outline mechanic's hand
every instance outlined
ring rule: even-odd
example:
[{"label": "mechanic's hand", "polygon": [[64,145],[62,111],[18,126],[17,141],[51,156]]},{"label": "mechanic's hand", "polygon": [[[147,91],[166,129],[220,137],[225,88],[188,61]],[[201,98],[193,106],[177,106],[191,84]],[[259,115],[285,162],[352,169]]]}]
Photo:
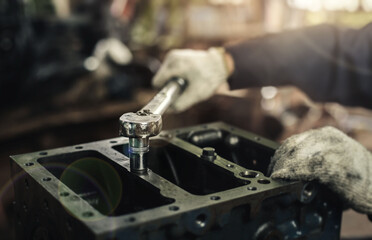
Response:
[{"label": "mechanic's hand", "polygon": [[316,130],[312,130],[293,136],[286,140],[276,152],[271,162],[269,169],[272,173],[271,177],[276,178],[311,181],[316,180],[332,189],[355,210],[363,213],[372,214],[372,155],[363,146],[340,131],[332,127],[326,127]]},{"label": "mechanic's hand", "polygon": [[183,111],[195,104],[211,97],[219,86],[227,80],[229,72],[225,58],[225,54],[223,48],[211,48],[207,51],[195,50],[173,50],[168,53],[160,69],[153,79],[153,85],[158,88],[162,87],[170,78],[175,76],[184,78],[188,81],[188,85],[184,92],[172,106],[172,110],[176,112]]},{"label": "mechanic's hand", "polygon": [[92,71],[96,71],[104,62],[107,56],[114,62],[119,65],[126,65],[130,63],[133,59],[133,55],[129,49],[124,43],[119,40],[115,38],[109,38],[101,40],[97,43],[93,52],[93,55],[85,59],[84,65],[87,70]]},{"label": "mechanic's hand", "polygon": [[130,63],[133,59],[133,56],[131,52],[127,46],[121,41],[115,38],[106,38],[108,39],[103,39],[99,41],[96,45],[94,52],[94,56],[97,58],[101,60],[105,57],[107,56],[111,58],[111,60],[120,65],[126,65]]}]

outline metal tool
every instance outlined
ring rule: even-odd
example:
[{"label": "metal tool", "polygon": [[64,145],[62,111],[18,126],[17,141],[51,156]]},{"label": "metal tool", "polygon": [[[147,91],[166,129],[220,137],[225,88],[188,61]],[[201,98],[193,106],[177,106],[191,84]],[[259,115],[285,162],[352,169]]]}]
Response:
[{"label": "metal tool", "polygon": [[170,79],[156,96],[144,107],[136,113],[131,112],[123,114],[120,118],[120,135],[129,138],[129,149],[130,165],[131,171],[140,174],[145,174],[147,171],[147,153],[149,150],[149,137],[156,136],[161,132],[162,126],[162,118],[161,116],[168,108],[181,94],[185,88],[187,83],[185,79],[177,77]]}]

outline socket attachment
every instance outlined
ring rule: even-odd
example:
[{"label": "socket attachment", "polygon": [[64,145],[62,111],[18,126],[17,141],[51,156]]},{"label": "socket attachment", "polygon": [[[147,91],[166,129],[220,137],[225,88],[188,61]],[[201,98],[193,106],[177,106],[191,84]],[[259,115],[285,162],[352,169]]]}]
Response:
[{"label": "socket attachment", "polygon": [[179,77],[175,77],[170,79],[148,104],[136,113],[131,112],[123,114],[120,118],[119,122],[120,124],[120,135],[129,138],[129,147],[130,167],[132,172],[139,174],[143,174],[147,173],[147,153],[149,150],[149,138],[158,135],[162,129],[162,115],[181,94],[186,86],[187,81]]}]

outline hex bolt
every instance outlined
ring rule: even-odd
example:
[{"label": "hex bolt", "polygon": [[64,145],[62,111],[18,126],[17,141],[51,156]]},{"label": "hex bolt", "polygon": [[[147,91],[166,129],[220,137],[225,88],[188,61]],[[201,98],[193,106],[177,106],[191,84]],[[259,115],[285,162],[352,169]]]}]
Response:
[{"label": "hex bolt", "polygon": [[210,147],[204,147],[202,153],[201,158],[206,160],[211,161],[213,162],[216,158],[217,155],[214,148]]}]

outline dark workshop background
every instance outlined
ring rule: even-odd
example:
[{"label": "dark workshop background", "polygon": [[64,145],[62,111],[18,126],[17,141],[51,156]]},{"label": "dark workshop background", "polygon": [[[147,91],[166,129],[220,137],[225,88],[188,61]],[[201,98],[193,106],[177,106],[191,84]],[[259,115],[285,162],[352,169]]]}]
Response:
[{"label": "dark workshop background", "polygon": [[[361,27],[372,20],[372,0],[320,0],[316,1],[298,0],[144,0],[138,1],[126,0],[0,0],[0,184],[1,188],[0,227],[1,239],[11,239],[12,203],[12,190],[9,167],[9,155],[13,155],[110,138],[118,136],[118,118],[123,113],[140,109],[155,93],[151,88],[151,78],[158,68],[167,51],[174,48],[186,48],[201,49],[286,30],[324,23],[329,23],[356,28]],[[217,95],[183,113],[164,115],[164,128],[169,129],[216,121],[222,121],[253,132],[276,141],[281,141],[291,135],[312,128],[327,125],[336,126],[372,150],[372,112],[361,108],[347,108],[335,103],[314,103],[299,90],[291,87],[276,88],[268,86],[261,89],[251,89],[228,92],[226,88],[221,88]],[[372,239],[372,225],[366,217],[348,209],[343,216],[342,239]],[[133,61],[123,64],[107,51],[107,39],[117,39],[129,48],[133,56]]]}]

